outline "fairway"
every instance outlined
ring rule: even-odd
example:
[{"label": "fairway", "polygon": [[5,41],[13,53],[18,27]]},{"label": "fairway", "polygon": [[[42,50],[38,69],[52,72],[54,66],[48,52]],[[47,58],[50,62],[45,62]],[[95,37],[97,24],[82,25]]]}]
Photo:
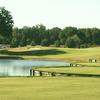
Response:
[{"label": "fairway", "polygon": [[0,100],[100,100],[100,80],[99,78],[95,78],[71,77],[52,77],[33,77],[28,78],[24,77],[13,77],[9,78],[5,77],[7,78],[0,78]]},{"label": "fairway", "polygon": [[[6,77],[0,78],[0,100],[99,100],[100,98],[100,78],[84,77],[73,77],[69,76],[71,77]],[[26,47],[18,47],[20,48],[1,49],[0,52],[1,59],[4,58],[12,59],[16,58],[21,59],[28,59],[48,60],[56,60],[68,62],[74,62],[83,65],[85,65],[85,67],[70,67],[50,68],[40,68],[37,70],[49,71],[53,72],[66,73],[87,74],[100,74],[100,63],[88,63],[89,59],[94,58],[99,60],[100,58],[100,47],[93,48],[79,49],[65,48],[45,47],[31,47],[30,49]]]},{"label": "fairway", "polygon": [[83,74],[98,74],[99,76],[100,72],[100,67],[62,67],[58,68],[37,68],[37,70],[44,71],[54,72],[65,73],[70,73]]},{"label": "fairway", "polygon": [[83,64],[90,61],[88,60],[90,59],[94,59],[92,58],[99,59],[100,59],[100,47],[88,48],[75,49],[74,47],[74,49],[70,48],[65,48],[49,47],[40,47],[34,46],[29,48],[25,47],[13,48],[5,49],[1,49],[0,52],[1,59],[3,58],[1,57],[9,58],[13,58],[13,60],[15,56],[15,58],[24,59],[35,59],[50,60],[55,60],[66,61],[78,63],[83,63]]}]

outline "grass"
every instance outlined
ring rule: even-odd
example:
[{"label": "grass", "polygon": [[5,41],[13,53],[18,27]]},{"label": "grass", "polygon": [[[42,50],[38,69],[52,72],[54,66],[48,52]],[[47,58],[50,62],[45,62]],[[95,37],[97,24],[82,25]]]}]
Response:
[{"label": "grass", "polygon": [[[0,100],[99,100],[100,98],[100,78],[92,78],[76,77],[1,77],[0,80]],[[58,68],[39,68],[39,70],[48,71],[59,72],[70,73],[89,74],[100,74],[100,63],[88,63],[88,60],[92,58],[99,59],[100,61],[100,47],[81,49],[64,48],[44,47],[20,47],[18,48],[0,49],[0,59],[24,59],[33,59],[52,60],[59,60],[73,62],[77,63],[88,66],[86,67],[70,67],[64,68],[66,67]]]},{"label": "grass", "polygon": [[84,63],[89,62],[87,61],[91,58],[100,59],[100,47],[91,48],[77,49],[67,48],[63,48],[47,47],[29,47],[31,48],[25,47],[21,47],[17,48],[11,48],[3,50],[2,48],[0,51],[0,56],[5,56],[16,57],[24,59],[40,59],[44,60],[42,59],[46,60],[44,59],[48,60],[46,59],[51,60],[56,60],[69,61],[77,63]]},{"label": "grass", "polygon": [[98,78],[90,78],[72,77],[53,77],[36,77],[30,78],[24,77],[14,77],[10,78],[9,77],[5,78],[0,78],[0,100],[100,100],[100,79]]},{"label": "grass", "polygon": [[98,63],[77,63],[79,64],[90,67],[100,67],[100,62]]},{"label": "grass", "polygon": [[100,74],[100,67],[64,67],[60,68],[38,68],[38,70],[45,71],[55,72],[64,73],[71,73],[84,74]]}]

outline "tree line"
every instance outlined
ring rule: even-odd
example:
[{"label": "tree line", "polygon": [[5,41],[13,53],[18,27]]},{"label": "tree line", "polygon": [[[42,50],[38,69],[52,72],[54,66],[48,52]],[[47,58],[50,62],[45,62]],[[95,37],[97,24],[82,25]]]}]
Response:
[{"label": "tree line", "polygon": [[59,47],[61,46],[71,48],[84,48],[93,46],[97,46],[100,45],[100,29],[96,28],[82,28],[70,27],[66,27],[62,29],[58,27],[55,27],[51,29],[47,29],[46,26],[42,25],[42,24],[31,27],[25,26],[22,28],[17,28],[19,27],[13,28],[14,22],[12,17],[9,11],[8,11],[3,7],[4,8],[0,8],[0,43],[3,44],[9,44],[12,46],[10,47],[15,47],[31,45],[33,46],[37,45],[48,46],[54,46]]},{"label": "tree line", "polygon": [[45,29],[47,28],[43,25],[35,25],[37,26],[30,27],[24,26],[24,27],[20,29],[18,28],[14,28],[12,33],[12,37],[11,46],[14,47],[30,45],[37,45],[48,46],[52,45],[58,47],[62,46],[72,48],[80,48],[84,47],[83,48],[87,47],[100,45],[100,29],[94,28],[82,28],[78,29],[75,27],[66,27],[63,29],[61,29],[57,27],[55,27],[51,29]]}]

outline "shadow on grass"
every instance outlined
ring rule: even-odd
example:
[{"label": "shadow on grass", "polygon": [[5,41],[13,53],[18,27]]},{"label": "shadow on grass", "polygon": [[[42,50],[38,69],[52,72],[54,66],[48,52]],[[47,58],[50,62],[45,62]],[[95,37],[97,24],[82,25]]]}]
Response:
[{"label": "shadow on grass", "polygon": [[0,56],[0,59],[23,59],[21,57],[17,57],[5,56]]},{"label": "shadow on grass", "polygon": [[17,52],[4,50],[0,50],[0,54],[14,55],[21,55],[25,56],[23,55],[34,56],[38,56],[51,55],[55,55],[62,54],[66,53],[66,52],[54,49],[49,49],[51,50],[39,50],[25,51],[21,52],[23,51],[19,52]]}]

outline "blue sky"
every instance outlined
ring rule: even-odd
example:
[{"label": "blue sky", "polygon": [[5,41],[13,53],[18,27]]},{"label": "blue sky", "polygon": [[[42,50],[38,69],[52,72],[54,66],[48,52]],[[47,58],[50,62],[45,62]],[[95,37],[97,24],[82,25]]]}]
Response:
[{"label": "blue sky", "polygon": [[26,25],[27,26],[33,26],[37,24],[43,24],[48,27],[46,28],[58,27],[63,28],[67,26],[72,26],[76,27],[81,28],[95,27],[100,28],[100,0],[0,0],[0,7],[5,6],[6,9],[10,11],[13,17],[15,25],[15,27],[22,27]]}]

